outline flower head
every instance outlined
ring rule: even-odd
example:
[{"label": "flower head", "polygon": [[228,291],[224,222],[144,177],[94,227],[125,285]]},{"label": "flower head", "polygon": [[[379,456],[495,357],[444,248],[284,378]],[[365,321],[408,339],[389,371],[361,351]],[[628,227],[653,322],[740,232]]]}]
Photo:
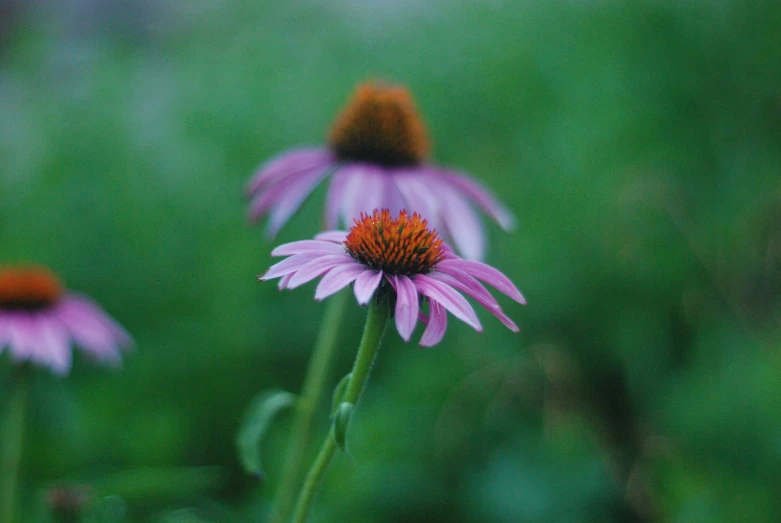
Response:
[{"label": "flower head", "polygon": [[339,160],[361,162],[389,166],[413,166],[422,163],[429,154],[429,143],[424,123],[418,114],[413,101],[408,92],[401,87],[367,83],[359,86],[348,106],[336,120],[330,132],[329,145]]},{"label": "flower head", "polygon": [[[513,283],[499,271],[480,262],[462,259],[429,228],[426,220],[414,213],[410,218],[404,210],[393,220],[388,209],[357,218],[349,232],[332,231],[319,234],[312,240],[299,241],[281,245],[272,251],[272,256],[290,256],[259,276],[259,281],[280,278],[279,289],[292,289],[321,276],[314,297],[320,301],[352,283],[357,301],[365,306],[380,288],[388,288],[395,297],[395,320],[398,332],[405,341],[409,341],[419,318],[427,326],[420,340],[421,346],[433,346],[443,338],[447,324],[446,310],[480,332],[482,327],[472,307],[461,293],[469,296],[495,316],[506,326],[517,333],[518,327],[504,313],[498,303],[480,282],[488,284],[521,304],[526,301]],[[420,312],[421,303],[428,308],[428,315]]]},{"label": "flower head", "polygon": [[66,374],[70,369],[72,357],[70,342],[77,344],[94,359],[107,364],[116,364],[120,362],[119,347],[130,345],[131,339],[127,333],[96,304],[86,297],[66,292],[58,278],[48,269],[41,267],[0,268],[0,352],[7,347],[12,359],[19,361],[29,361],[49,368],[57,374]]},{"label": "flower head", "polygon": [[344,243],[347,253],[355,259],[372,269],[379,270],[391,275],[425,273],[429,272],[442,257],[442,240],[438,238],[437,231],[427,229],[427,221],[415,213],[409,219],[405,210],[401,211],[398,218],[393,221],[387,209],[380,212],[375,211],[372,215],[362,214],[351,229]]},{"label": "flower head", "polygon": [[505,229],[510,228],[514,220],[512,214],[482,185],[466,176],[428,162],[430,146],[425,126],[408,91],[401,87],[376,83],[368,83],[359,86],[346,108],[336,119],[330,132],[327,147],[295,149],[271,159],[260,168],[247,184],[246,192],[251,199],[249,215],[252,222],[269,215],[267,233],[273,237],[321,181],[331,178],[325,209],[326,229],[336,229],[340,223],[350,224],[364,212],[370,213],[374,208],[387,209],[394,215],[406,208],[418,212],[447,237],[452,239],[459,252],[469,259],[482,259],[485,246],[484,232],[474,207],[479,207]]}]

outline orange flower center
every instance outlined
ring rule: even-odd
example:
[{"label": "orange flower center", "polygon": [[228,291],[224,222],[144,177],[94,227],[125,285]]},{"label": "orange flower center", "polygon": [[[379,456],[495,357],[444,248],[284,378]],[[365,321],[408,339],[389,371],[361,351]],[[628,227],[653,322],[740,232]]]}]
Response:
[{"label": "orange flower center", "polygon": [[388,166],[400,166],[417,165],[427,157],[429,150],[429,143],[424,123],[417,112],[412,98],[405,88],[373,83],[359,85],[346,108],[337,118],[329,134],[329,145],[339,158],[345,160],[373,163]]},{"label": "orange flower center", "polygon": [[408,275],[428,272],[441,260],[443,252],[441,248],[442,242],[435,230],[428,229],[426,220],[414,212],[410,218],[403,209],[396,220],[392,219],[388,210],[374,210],[372,216],[362,213],[360,219],[356,219],[344,243],[348,253],[357,260],[375,270],[381,270],[386,273]]},{"label": "orange flower center", "polygon": [[26,267],[22,268],[0,268],[0,309],[18,309],[33,310],[48,307],[57,301],[62,294],[63,288],[58,278],[48,269],[41,267]]}]

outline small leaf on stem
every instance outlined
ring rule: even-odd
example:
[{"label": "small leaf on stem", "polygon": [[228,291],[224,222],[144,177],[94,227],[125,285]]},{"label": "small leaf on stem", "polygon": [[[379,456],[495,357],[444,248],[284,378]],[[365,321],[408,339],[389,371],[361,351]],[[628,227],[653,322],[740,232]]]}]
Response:
[{"label": "small leaf on stem", "polygon": [[276,415],[283,410],[292,406],[296,400],[296,395],[282,390],[273,390],[260,393],[252,401],[247,411],[241,426],[238,432],[236,442],[241,462],[246,471],[261,480],[264,475],[261,463],[261,453],[260,449],[262,441]]}]

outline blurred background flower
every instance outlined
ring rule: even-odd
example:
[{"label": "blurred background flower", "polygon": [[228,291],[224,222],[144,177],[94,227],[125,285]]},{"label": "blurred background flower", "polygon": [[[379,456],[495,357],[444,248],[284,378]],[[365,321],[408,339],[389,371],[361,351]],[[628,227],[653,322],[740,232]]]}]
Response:
[{"label": "blurred background flower", "polygon": [[486,248],[485,233],[474,207],[479,207],[506,230],[515,222],[513,216],[485,186],[466,175],[429,163],[429,141],[424,124],[408,91],[402,87],[370,81],[357,87],[347,107],[336,119],[331,129],[327,148],[297,148],[274,157],[262,165],[249,181],[245,190],[251,199],[249,215],[253,222],[268,214],[267,236],[273,238],[318,184],[327,178],[331,178],[325,205],[324,229],[331,230],[349,227],[363,213],[371,214],[375,209],[389,209],[394,216],[403,209],[420,212],[433,228],[450,238],[461,254],[468,259],[482,259]]},{"label": "blurred background flower", "polygon": [[67,374],[71,367],[72,359],[72,344],[77,345],[93,360],[107,365],[118,365],[121,361],[120,349],[125,348],[131,343],[131,339],[124,329],[104,312],[98,305],[88,298],[71,292],[66,292],[58,278],[45,267],[0,267],[0,354],[6,350],[17,365],[28,361],[47,368],[56,374]]},{"label": "blurred background flower", "polygon": [[[118,521],[239,520],[270,499],[282,456],[267,452],[267,482],[259,489],[240,469],[232,444],[243,410],[260,387],[297,390],[322,312],[307,292],[287,293],[253,282],[259,268],[273,263],[261,234],[246,226],[241,189],[258,162],[298,143],[317,143],[356,82],[384,77],[407,85],[425,111],[436,157],[476,174],[515,212],[518,226],[509,234],[489,226],[489,262],[520,283],[532,306],[523,309],[522,331],[450,329],[439,348],[425,352],[389,336],[361,405],[350,436],[353,461],[337,457],[314,511],[312,521],[682,521],[778,520],[781,454],[779,330],[781,315],[781,46],[781,5],[767,0],[592,2],[270,2],[35,0],[3,2],[0,30],[0,239],[4,263],[35,259],[55,269],[71,286],[95,298],[134,335],[138,349],[119,376],[76,361],[69,381],[48,380],[36,387],[23,478],[30,512],[41,502],[33,486],[67,482],[97,485]],[[326,187],[319,187],[278,236],[279,244],[312,235],[310,224],[320,220]],[[348,371],[358,333],[346,333],[338,367]],[[285,420],[263,442],[267,448],[284,449]],[[360,326],[363,316],[356,306],[351,319]]]}]

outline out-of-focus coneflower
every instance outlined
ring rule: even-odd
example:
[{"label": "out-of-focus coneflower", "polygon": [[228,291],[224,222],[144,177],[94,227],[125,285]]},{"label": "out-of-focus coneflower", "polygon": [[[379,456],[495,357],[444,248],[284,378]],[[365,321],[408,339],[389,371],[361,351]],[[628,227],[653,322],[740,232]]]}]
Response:
[{"label": "out-of-focus coneflower", "polygon": [[72,344],[78,345],[90,358],[102,363],[115,365],[121,362],[120,348],[129,346],[131,339],[124,329],[110,317],[94,302],[87,297],[66,291],[57,277],[50,270],[40,267],[23,267],[19,268],[0,268],[0,352],[7,348],[12,359],[18,362],[26,361],[48,368],[56,374],[62,375],[69,372],[72,360]]},{"label": "out-of-focus coneflower", "polygon": [[459,254],[470,259],[482,259],[485,249],[485,233],[474,207],[479,207],[506,230],[515,222],[512,214],[482,185],[470,177],[431,163],[429,141],[425,127],[407,90],[401,87],[375,83],[359,85],[345,110],[338,116],[331,129],[326,147],[293,149],[264,163],[247,184],[246,191],[251,200],[249,214],[251,221],[257,221],[268,214],[267,234],[273,237],[320,182],[331,177],[325,209],[325,229],[336,229],[342,223],[349,226],[362,212],[370,213],[375,209],[389,209],[394,216],[402,209],[418,212],[453,242]]},{"label": "out-of-focus coneflower", "polygon": [[130,345],[131,339],[124,329],[88,298],[66,291],[58,278],[48,269],[41,267],[0,267],[0,353],[6,350],[15,364],[10,375],[0,427],[0,521],[14,521],[16,517],[16,494],[26,417],[30,371],[33,366],[43,367],[58,375],[68,374],[72,363],[72,345],[77,345],[93,359],[105,364],[115,365],[121,362],[120,349]]}]

